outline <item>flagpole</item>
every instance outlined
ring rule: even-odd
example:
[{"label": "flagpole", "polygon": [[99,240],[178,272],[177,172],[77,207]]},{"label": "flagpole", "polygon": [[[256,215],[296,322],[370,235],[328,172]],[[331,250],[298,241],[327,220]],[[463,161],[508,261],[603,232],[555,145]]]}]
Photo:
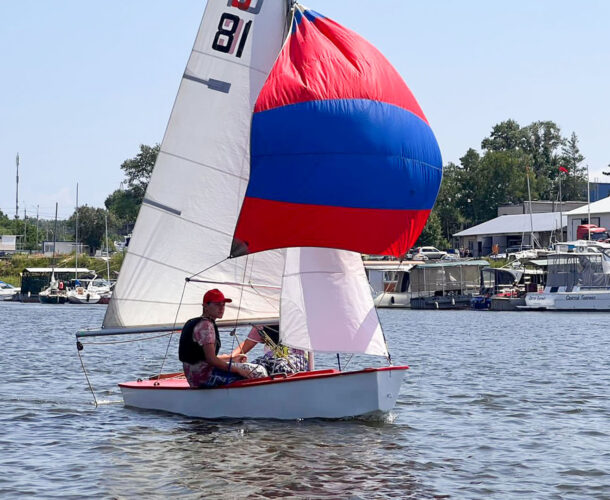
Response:
[{"label": "flagpole", "polygon": [[529,175],[529,166],[526,165],[526,174],[528,193],[529,206],[530,224],[530,242],[534,250],[536,248],[534,236],[533,223],[533,216],[531,195]]},{"label": "flagpole", "polygon": [[562,204],[562,200],[561,181],[562,173],[560,170],[559,179],[559,199],[560,219],[560,242],[563,242],[563,225]]}]

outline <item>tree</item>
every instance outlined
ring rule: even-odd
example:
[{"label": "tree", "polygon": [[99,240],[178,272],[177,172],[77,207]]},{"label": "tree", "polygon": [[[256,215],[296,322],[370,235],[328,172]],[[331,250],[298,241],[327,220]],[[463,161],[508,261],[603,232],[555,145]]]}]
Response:
[{"label": "tree", "polygon": [[132,190],[119,189],[115,191],[106,198],[105,203],[106,208],[112,215],[117,228],[121,230],[121,232],[128,233],[133,226],[137,217],[141,203],[141,198]]},{"label": "tree", "polygon": [[439,217],[434,211],[432,211],[428,220],[417,241],[414,246],[435,246],[441,248],[447,248],[450,244],[442,237],[442,230]]},{"label": "tree", "polygon": [[140,145],[140,152],[133,158],[127,159],[121,164],[121,168],[124,172],[126,177],[127,188],[116,190],[107,197],[105,201],[105,205],[123,234],[130,232],[135,222],[149,182],[161,146],[157,144],[154,146]]},{"label": "tree", "polygon": [[143,198],[147,187],[161,146],[157,144],[154,146],[140,145],[140,152],[133,158],[126,160],[122,163],[121,168],[124,172],[127,178],[127,182],[128,186],[136,196],[140,198],[140,203]]},{"label": "tree", "polygon": [[[77,211],[69,218],[68,223],[75,235],[76,215],[78,212],[78,224],[79,242],[88,245],[91,253],[95,253],[95,250],[104,246],[105,228],[105,216],[109,213],[105,210],[100,208],[95,208],[86,205],[78,207]],[[109,220],[109,224],[113,221]]]},{"label": "tree", "polygon": [[458,203],[462,196],[461,172],[459,167],[452,163],[450,163],[443,168],[443,178],[437,199],[433,210],[438,217],[442,232],[442,237],[447,241],[451,241],[453,233],[454,234],[464,228],[465,218],[458,207]]},{"label": "tree", "polygon": [[553,121],[538,121],[531,124],[525,128],[527,146],[525,150],[530,157],[529,165],[531,166],[536,177],[536,189],[539,195],[543,199],[551,199],[555,192],[555,180],[559,174],[560,158],[560,153],[559,148],[565,143],[565,139],[561,136],[560,129]]},{"label": "tree", "polygon": [[562,182],[562,197],[566,200],[584,200],[587,196],[587,168],[581,165],[585,158],[580,152],[578,145],[578,138],[574,132],[562,147],[562,153],[560,159],[561,166],[568,170],[568,174]]},{"label": "tree", "polygon": [[527,143],[526,133],[515,120],[509,119],[494,126],[489,137],[482,140],[481,148],[489,151],[511,151],[524,148]]}]

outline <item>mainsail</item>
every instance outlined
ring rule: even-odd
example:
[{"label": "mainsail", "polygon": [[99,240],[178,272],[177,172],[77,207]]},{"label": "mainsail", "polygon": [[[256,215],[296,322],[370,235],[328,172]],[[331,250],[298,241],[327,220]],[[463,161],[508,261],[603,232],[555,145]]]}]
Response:
[{"label": "mainsail", "polygon": [[[112,299],[103,322],[103,328],[170,325],[201,313],[201,297],[207,289],[218,287],[235,301],[226,309],[225,319],[278,318],[279,290],[284,255],[278,250],[243,259],[226,260],[249,177],[250,127],[254,104],[285,40],[288,1],[273,1],[209,0],[180,86],[158,157],[137,221]],[[185,278],[194,275],[211,283],[191,283],[184,288]]]}]

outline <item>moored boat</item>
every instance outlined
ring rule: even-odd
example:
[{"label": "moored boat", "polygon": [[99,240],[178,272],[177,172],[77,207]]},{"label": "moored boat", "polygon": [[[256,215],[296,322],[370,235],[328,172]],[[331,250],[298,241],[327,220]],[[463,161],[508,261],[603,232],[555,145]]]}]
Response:
[{"label": "moored boat", "polygon": [[547,280],[543,291],[535,293],[528,293],[525,297],[525,308],[550,310],[610,311],[610,249],[601,249],[583,245],[576,251],[567,252],[563,251],[548,255]]},{"label": "moored boat", "polygon": [[11,285],[3,281],[0,281],[0,301],[10,301],[17,300],[20,292],[20,288]]}]

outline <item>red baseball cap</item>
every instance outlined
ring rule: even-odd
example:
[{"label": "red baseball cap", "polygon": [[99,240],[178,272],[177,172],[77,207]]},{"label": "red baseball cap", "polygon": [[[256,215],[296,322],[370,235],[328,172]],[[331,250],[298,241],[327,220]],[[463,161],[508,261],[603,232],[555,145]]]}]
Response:
[{"label": "red baseball cap", "polygon": [[203,298],[203,303],[219,302],[228,303],[232,302],[232,299],[226,298],[220,290],[216,289],[213,289],[206,292]]}]

